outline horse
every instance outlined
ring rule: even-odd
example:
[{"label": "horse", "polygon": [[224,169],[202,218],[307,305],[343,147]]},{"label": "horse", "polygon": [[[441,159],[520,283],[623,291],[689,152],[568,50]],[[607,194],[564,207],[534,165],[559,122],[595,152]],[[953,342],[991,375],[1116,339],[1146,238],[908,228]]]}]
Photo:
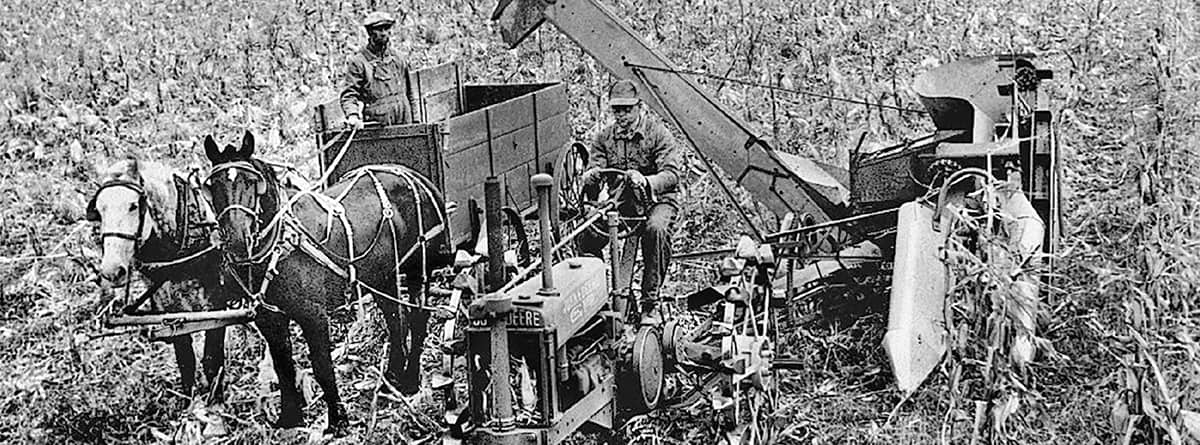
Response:
[{"label": "horse", "polygon": [[[164,283],[198,283],[204,292],[201,301],[182,299],[150,299],[153,312],[179,312],[222,309],[228,304],[228,294],[221,284],[219,263],[222,257],[210,246],[209,237],[215,229],[215,219],[196,176],[186,176],[160,163],[139,160],[131,157],[114,163],[99,172],[102,183],[87,205],[86,219],[98,223],[102,257],[98,270],[100,284],[107,288],[128,288],[134,266],[150,281],[149,292],[125,309],[130,315]],[[211,402],[220,401],[222,394],[221,369],[224,363],[224,346],[225,328],[206,330],[202,362],[204,381]],[[182,393],[191,395],[196,383],[196,361],[190,333],[161,339],[174,345],[175,357],[181,376]]]},{"label": "horse", "polygon": [[349,421],[340,400],[331,357],[329,312],[354,295],[370,293],[385,317],[389,342],[387,370],[383,373],[387,383],[407,396],[420,391],[420,358],[428,328],[428,312],[423,306],[424,292],[429,273],[452,263],[443,197],[428,179],[407,167],[396,165],[361,167],[322,192],[282,187],[271,165],[253,157],[254,137],[246,131],[240,146],[219,147],[210,135],[205,140],[205,153],[213,165],[205,184],[211,195],[217,216],[221,246],[232,274],[257,303],[255,322],[266,341],[279,382],[281,400],[277,428],[303,425],[302,397],[297,388],[289,331],[289,320],[298,322],[309,347],[314,376],[324,393],[329,422],[325,433],[342,434]]}]

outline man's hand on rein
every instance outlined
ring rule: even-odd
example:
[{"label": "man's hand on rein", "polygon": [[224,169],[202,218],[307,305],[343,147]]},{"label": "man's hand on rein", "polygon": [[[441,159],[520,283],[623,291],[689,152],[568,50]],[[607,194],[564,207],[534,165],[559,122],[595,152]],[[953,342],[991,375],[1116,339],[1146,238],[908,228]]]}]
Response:
[{"label": "man's hand on rein", "polygon": [[348,115],[345,121],[345,125],[347,129],[362,129],[364,125],[362,118],[358,115]]}]

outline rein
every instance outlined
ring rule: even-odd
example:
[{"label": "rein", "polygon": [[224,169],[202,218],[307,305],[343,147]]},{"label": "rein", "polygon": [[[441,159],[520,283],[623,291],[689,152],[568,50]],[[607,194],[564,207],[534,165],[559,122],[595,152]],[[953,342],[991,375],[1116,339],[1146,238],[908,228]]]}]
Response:
[{"label": "rein", "polygon": [[140,235],[144,228],[146,214],[148,209],[146,196],[144,186],[139,177],[139,181],[134,181],[122,179],[114,179],[103,183],[97,190],[89,206],[89,211],[94,211],[96,203],[96,199],[103,190],[110,188],[121,187],[129,189],[137,194],[138,198],[138,222],[137,227],[134,233],[130,233],[110,231],[100,231],[101,239],[112,237],[133,241],[135,244],[134,252],[138,250],[142,242]]},{"label": "rein", "polygon": [[[105,231],[100,231],[101,245],[102,251],[105,239],[111,237],[128,240],[134,243],[133,253],[136,260],[136,254],[141,248],[143,244],[140,236],[145,226],[146,215],[148,206],[144,186],[139,175],[139,181],[134,181],[122,179],[115,179],[104,182],[97,190],[88,206],[88,213],[96,212],[96,202],[101,192],[108,188],[123,187],[131,190],[138,195],[138,222],[135,230],[132,234],[123,232]],[[129,312],[149,298],[158,287],[153,285],[149,291],[145,293],[133,304],[127,305],[124,311]],[[129,302],[131,290],[132,280],[127,277],[124,289],[124,301]]]},{"label": "rein", "polygon": [[[220,223],[224,217],[236,211],[242,212],[250,216],[252,223],[250,231],[258,235],[249,239],[247,247],[249,255],[245,258],[233,258],[227,251],[224,256],[225,260],[236,266],[245,266],[259,264],[268,259],[274,246],[278,241],[278,223],[280,213],[277,208],[276,213],[266,225],[260,229],[258,225],[261,218],[260,212],[262,211],[261,198],[268,191],[266,176],[257,169],[255,165],[247,161],[234,161],[214,166],[205,181],[210,184],[214,176],[225,172],[246,173],[257,179],[253,207],[234,203],[230,203],[217,214],[216,219]],[[268,238],[269,242],[261,245],[265,247],[256,251],[255,247]],[[277,195],[282,195],[282,187],[277,186],[275,191]]]},{"label": "rein", "polygon": [[[298,249],[352,284],[359,300],[363,290],[409,308],[431,311],[435,309],[424,306],[424,301],[409,302],[398,299],[404,282],[400,267],[419,251],[423,283],[428,281],[427,270],[427,242],[445,230],[444,214],[437,212],[439,222],[429,229],[425,227],[422,197],[435,202],[433,192],[413,173],[405,169],[376,166],[368,166],[357,169],[346,175],[351,185],[336,198],[320,194],[311,189],[299,191],[280,204],[269,222],[253,236],[258,250],[251,249],[249,257],[243,259],[231,258],[227,251],[225,265],[239,286],[259,305],[273,311],[283,312],[278,308],[265,302],[264,297],[271,281],[278,273],[277,266],[280,261]],[[375,226],[375,233],[369,245],[357,252],[354,240],[353,229],[341,203],[358,181],[365,178],[370,180],[381,206],[380,216]],[[402,179],[412,193],[417,219],[417,242],[401,254],[399,235],[394,218],[396,211],[376,174],[381,172],[392,174]],[[392,248],[395,260],[392,271],[396,274],[396,296],[372,287],[359,279],[355,263],[364,258],[375,249],[383,232],[385,224],[392,238]],[[294,212],[294,206],[302,197],[310,197],[326,214],[325,232],[319,240],[303,226]],[[227,170],[248,171],[265,184],[266,176],[252,163],[245,161],[234,161],[216,166],[210,174],[209,181],[217,174]],[[233,267],[260,264],[266,261],[266,269],[257,289],[252,291],[253,283],[244,281]],[[335,221],[341,225],[347,240],[347,251],[344,255],[330,250],[324,246],[331,238]],[[260,218],[259,212],[239,204],[236,209],[251,214],[257,223]],[[284,188],[276,183],[273,191],[279,196],[286,196]],[[254,207],[259,208],[260,194],[256,194]],[[231,211],[228,207],[220,213],[224,215]],[[266,187],[259,187],[267,194]]]}]

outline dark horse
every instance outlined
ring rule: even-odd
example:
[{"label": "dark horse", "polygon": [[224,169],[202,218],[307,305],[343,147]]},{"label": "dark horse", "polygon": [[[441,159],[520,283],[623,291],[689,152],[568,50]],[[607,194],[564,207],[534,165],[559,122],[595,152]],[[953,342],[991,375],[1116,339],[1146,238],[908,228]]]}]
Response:
[{"label": "dark horse", "polygon": [[[181,174],[162,164],[132,159],[120,160],[100,172],[101,185],[87,207],[87,219],[99,223],[102,253],[99,274],[102,286],[116,288],[128,286],[133,266],[151,281],[151,290],[166,282],[180,283],[195,280],[203,288],[204,298],[199,301],[184,299],[151,299],[151,312],[181,312],[224,308],[228,300],[227,290],[220,285],[220,254],[209,246],[210,233],[216,229],[212,211],[201,195],[199,180]],[[221,398],[220,371],[224,361],[224,327],[206,331],[203,362],[204,376],[215,401]],[[196,382],[196,362],[190,335],[179,335],[165,339],[174,345],[184,393],[190,394]]]},{"label": "dark horse", "polygon": [[[204,145],[213,167],[206,184],[212,196],[227,262],[234,270],[240,284],[260,302],[255,321],[268,344],[281,389],[281,411],[276,427],[289,427],[303,424],[302,397],[297,389],[287,320],[297,321],[309,346],[314,375],[323,390],[329,418],[327,432],[340,433],[349,422],[338,394],[331,357],[329,310],[343,303],[347,295],[372,294],[386,320],[389,342],[388,366],[383,376],[404,394],[415,394],[420,386],[420,357],[427,332],[428,313],[421,308],[428,271],[450,264],[443,199],[430,180],[403,166],[370,166],[353,171],[322,193],[282,188],[272,167],[253,157],[254,137],[247,131],[240,147],[228,146],[221,150],[210,135]],[[407,286],[407,301],[403,300],[400,285]],[[403,309],[408,323],[400,316]]]}]

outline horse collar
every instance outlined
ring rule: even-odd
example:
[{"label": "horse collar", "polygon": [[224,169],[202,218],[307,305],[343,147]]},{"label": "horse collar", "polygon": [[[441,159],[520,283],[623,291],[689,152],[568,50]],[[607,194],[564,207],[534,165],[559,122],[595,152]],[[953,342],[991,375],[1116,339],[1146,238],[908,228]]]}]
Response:
[{"label": "horse collar", "polygon": [[214,228],[216,222],[210,219],[212,207],[204,208],[210,204],[199,196],[199,191],[192,182],[178,175],[173,176],[177,194],[175,218],[175,243],[179,251],[183,252],[209,247],[209,234]]},{"label": "horse collar", "polygon": [[149,259],[151,264],[173,264],[184,259],[180,264],[191,261],[185,260],[210,247],[209,236],[215,223],[208,218],[203,206],[207,205],[207,201],[199,197],[189,181],[176,174],[172,176],[176,194],[176,206],[174,218],[173,233],[167,228],[172,227],[162,223],[168,218],[155,208],[149,208],[151,218],[157,227],[163,227],[161,231],[152,231],[150,240],[160,241],[161,245],[157,252],[138,251],[134,254],[145,264]]}]

